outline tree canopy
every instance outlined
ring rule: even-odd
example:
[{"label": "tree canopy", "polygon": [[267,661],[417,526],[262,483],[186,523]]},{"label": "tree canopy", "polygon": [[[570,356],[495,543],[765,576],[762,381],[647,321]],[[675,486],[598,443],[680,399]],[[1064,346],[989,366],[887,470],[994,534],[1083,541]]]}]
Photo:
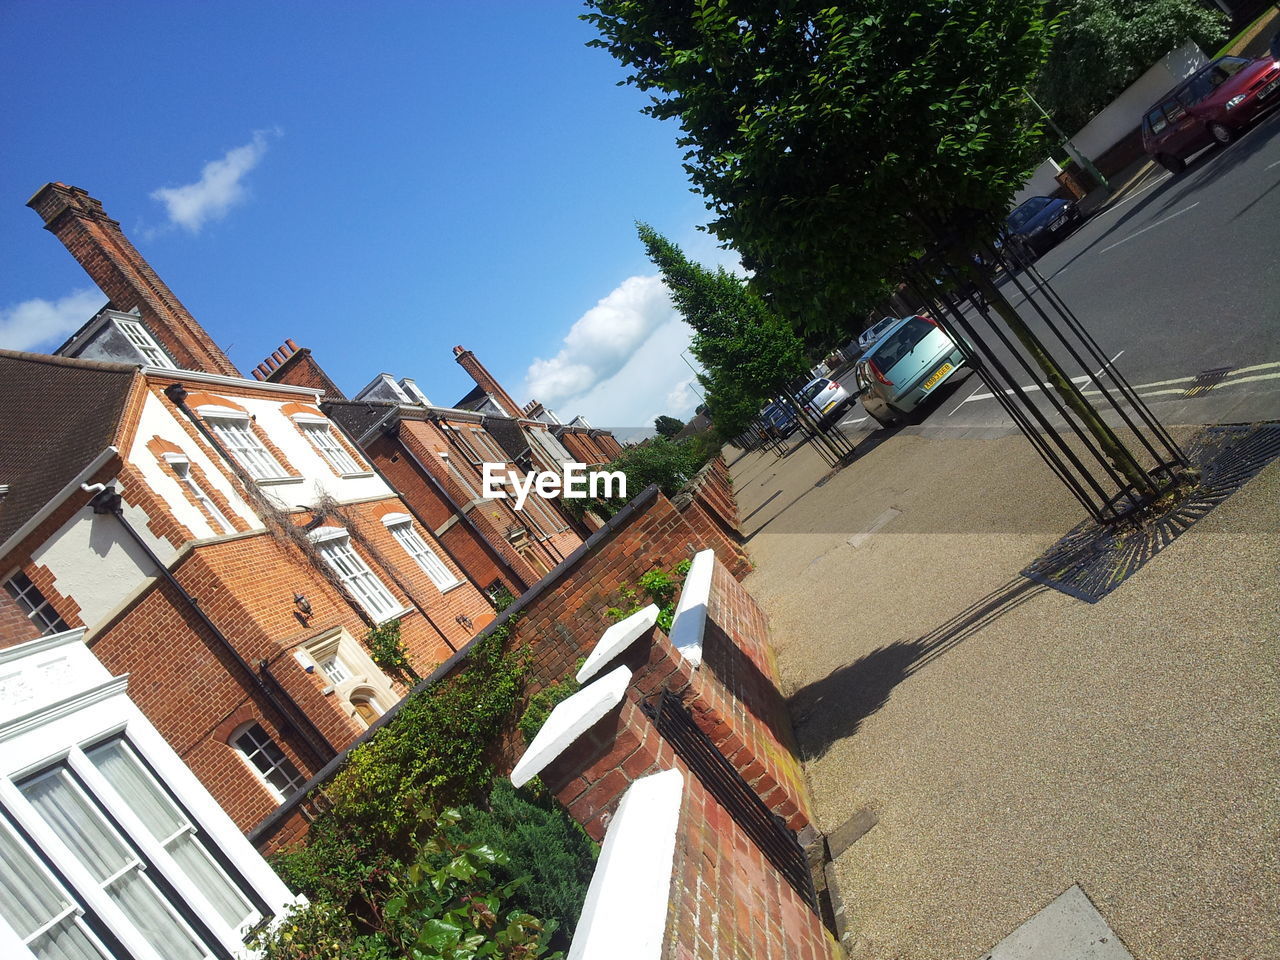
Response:
[{"label": "tree canopy", "polygon": [[1040,131],[1021,90],[1037,75],[1049,49],[1050,29],[1036,0],[933,0],[844,2],[733,0],[655,4],[646,0],[587,0],[594,11],[584,15],[602,35],[592,43],[607,50],[628,69],[625,81],[652,95],[645,113],[680,123],[688,175],[713,215],[708,230],[738,252],[770,307],[808,329],[846,329],[854,311],[878,300],[904,260],[926,243],[918,213],[963,208],[1001,215],[1036,159]]},{"label": "tree canopy", "polygon": [[706,372],[701,378],[709,411],[722,439],[741,434],[766,401],[806,369],[804,345],[789,323],[772,311],[760,297],[751,292],[746,281],[720,267],[712,270],[689,260],[679,247],[644,224],[638,224],[638,233],[651,260],[658,266],[676,308],[694,332],[690,347]]},{"label": "tree canopy", "polygon": [[666,438],[672,438],[684,428],[685,423],[677,418],[665,415],[661,415],[655,418],[654,425],[657,434]]},{"label": "tree canopy", "polygon": [[1226,15],[1196,0],[1059,0],[1050,7],[1056,14],[1057,29],[1050,55],[1035,86],[1040,101],[1071,134],[1078,130],[1155,62],[1191,38],[1210,51],[1226,37]]}]

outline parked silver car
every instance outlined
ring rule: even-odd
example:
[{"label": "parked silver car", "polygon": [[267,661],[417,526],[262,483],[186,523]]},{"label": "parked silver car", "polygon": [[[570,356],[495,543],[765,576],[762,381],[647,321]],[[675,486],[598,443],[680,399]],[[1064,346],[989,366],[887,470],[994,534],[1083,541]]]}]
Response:
[{"label": "parked silver car", "polygon": [[852,394],[837,382],[825,377],[818,377],[805,386],[795,397],[801,403],[807,402],[815,415],[821,420],[829,416],[835,416],[850,404],[853,399]]},{"label": "parked silver car", "polygon": [[911,316],[900,320],[886,331],[855,364],[854,373],[857,391],[868,414],[883,426],[890,426],[909,413],[964,365],[963,353],[933,319],[923,316]]},{"label": "parked silver car", "polygon": [[900,318],[886,317],[861,333],[858,338],[858,344],[861,350],[865,351],[873,345],[877,339],[890,329],[894,325],[899,322]]}]

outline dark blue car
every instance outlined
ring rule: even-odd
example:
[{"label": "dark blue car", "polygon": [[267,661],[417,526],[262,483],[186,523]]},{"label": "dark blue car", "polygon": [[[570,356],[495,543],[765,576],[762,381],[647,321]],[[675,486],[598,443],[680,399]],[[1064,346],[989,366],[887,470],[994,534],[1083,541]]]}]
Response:
[{"label": "dark blue car", "polygon": [[1011,212],[1006,221],[1005,230],[1009,243],[1025,256],[1033,259],[1053,246],[1078,226],[1082,219],[1075,202],[1051,197],[1033,197],[1025,201]]}]

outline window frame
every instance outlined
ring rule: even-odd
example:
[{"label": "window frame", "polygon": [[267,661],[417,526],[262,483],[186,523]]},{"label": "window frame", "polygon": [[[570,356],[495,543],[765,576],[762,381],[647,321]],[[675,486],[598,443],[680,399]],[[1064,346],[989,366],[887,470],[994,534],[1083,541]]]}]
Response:
[{"label": "window frame", "polygon": [[[331,422],[326,419],[303,415],[295,415],[291,419],[316,453],[336,474],[344,478],[366,475],[370,472],[345,448],[337,435]],[[326,447],[320,440],[322,436],[330,446]]]},{"label": "window frame", "polygon": [[[308,778],[299,771],[297,767],[259,720],[254,719],[240,725],[228,739],[228,744],[236,753],[255,776],[263,787],[280,805],[293,795],[306,783]],[[285,770],[285,775],[288,780],[289,791],[287,794],[268,779],[268,771],[260,769],[252,760],[252,754],[261,753],[268,744],[281,754],[280,760],[273,760],[269,770],[284,769],[283,765],[287,764],[292,771]],[[254,751],[248,751],[241,745],[241,740],[250,735],[255,728],[261,730],[265,739],[264,743],[256,745]]]},{"label": "window frame", "polygon": [[[246,413],[229,408],[219,408],[199,410],[202,420],[216,437],[219,443],[234,460],[256,482],[263,483],[293,478],[286,467],[262,441],[253,430],[252,418]],[[247,445],[238,445],[236,438],[229,434],[232,429],[249,441]],[[275,468],[264,473],[260,472],[265,465]],[[254,456],[245,456],[244,451],[252,451]]]},{"label": "window frame", "polygon": [[[355,701],[359,699],[369,700],[380,716],[399,700],[386,674],[378,667],[369,654],[344,627],[338,627],[302,645],[294,654],[297,662],[310,672],[318,671],[327,683],[323,693],[336,696],[349,708],[349,715],[358,717]],[[324,668],[327,661],[335,661],[346,676],[340,680],[334,680]],[[358,718],[358,722],[366,723],[363,718]]]},{"label": "window frame", "polygon": [[179,369],[176,364],[163,348],[158,344],[140,320],[115,317],[112,321],[120,332],[146,361],[148,366],[166,369]]},{"label": "window frame", "polygon": [[384,524],[398,544],[426,575],[442,594],[462,584],[464,580],[453,573],[423,536],[419,534],[413,523],[412,517],[406,514],[391,514],[383,518]]},{"label": "window frame", "polygon": [[[349,532],[345,528],[329,527],[313,531],[311,537],[322,556],[347,590],[360,606],[376,623],[380,624],[403,614],[409,609],[401,603],[382,580],[369,566],[352,545]],[[354,572],[347,573],[337,559],[354,568]],[[385,609],[379,607],[385,599]]]},{"label": "window frame", "polygon": [[199,506],[208,512],[217,527],[221,527],[221,534],[236,533],[236,528],[217,505],[210,494],[199,482],[194,475],[190,459],[183,454],[165,454],[163,458],[172,470],[179,484],[189,492]]},{"label": "window frame", "polygon": [[[72,629],[26,572],[19,568],[3,581],[3,587],[14,601],[24,612],[28,620],[40,629],[40,636],[48,636]],[[28,582],[26,587],[19,587],[14,583],[19,576]],[[53,614],[53,620],[46,620],[45,611]],[[39,598],[40,603],[35,603],[30,599],[33,595]]]}]

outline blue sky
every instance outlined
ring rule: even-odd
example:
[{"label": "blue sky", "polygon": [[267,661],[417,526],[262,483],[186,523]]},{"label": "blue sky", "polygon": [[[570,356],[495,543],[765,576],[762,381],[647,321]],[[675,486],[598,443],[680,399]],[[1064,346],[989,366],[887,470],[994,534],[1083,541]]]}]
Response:
[{"label": "blue sky", "polygon": [[246,374],[289,336],[310,348],[343,390],[356,391],[380,371],[414,377],[434,403],[452,404],[472,386],[450,351],[458,342],[472,349],[521,402],[536,396],[567,419],[580,412],[600,426],[639,426],[661,413],[686,417],[697,402],[679,354],[688,339],[635,235],[634,220],[645,220],[705,262],[731,262],[697,226],[706,219],[702,201],[688,190],[672,125],[642,116],[643,93],[616,85],[623,71],[605,52],[584,46],[594,35],[572,0],[406,3],[171,3],[8,0],[0,6],[0,116],[6,145],[0,160],[0,347],[52,350],[106,299],[24,203],[45,181],[58,180],[83,187],[99,199],[178,296]]}]

